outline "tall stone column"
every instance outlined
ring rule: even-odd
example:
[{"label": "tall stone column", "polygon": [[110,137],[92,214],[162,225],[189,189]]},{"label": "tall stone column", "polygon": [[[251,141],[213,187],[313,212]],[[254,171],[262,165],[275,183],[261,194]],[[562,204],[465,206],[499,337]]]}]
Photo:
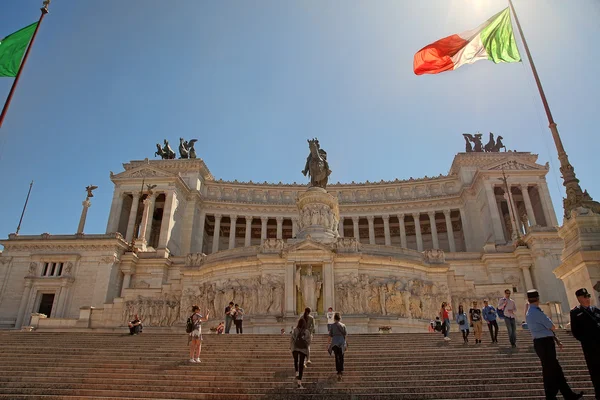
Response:
[{"label": "tall stone column", "polygon": [[203,253],[205,227],[206,213],[205,211],[200,211],[198,225],[196,229],[198,230],[196,242],[192,243],[191,253]]},{"label": "tall stone column", "polygon": [[374,216],[367,216],[368,225],[369,233],[369,243],[373,245],[377,243],[375,241],[374,222]]},{"label": "tall stone column", "polygon": [[432,241],[432,245],[434,249],[439,249],[439,241],[438,237],[437,228],[435,217],[435,211],[430,211],[432,212],[428,212],[428,214],[430,222]]},{"label": "tall stone column", "polygon": [[215,253],[219,251],[220,231],[220,227],[222,216],[221,214],[214,214],[215,222],[213,236],[212,249],[212,253]]},{"label": "tall stone column", "polygon": [[298,220],[295,216],[293,219],[292,217],[292,237],[295,238],[298,230]]},{"label": "tall stone column", "polygon": [[528,191],[528,184],[524,184],[520,186],[526,210],[528,221],[529,219],[529,225],[532,226],[538,225],[536,221],[535,216]]},{"label": "tall stone column", "polygon": [[534,288],[531,273],[531,269],[530,271],[531,266],[529,265],[523,265],[525,266],[521,266],[523,273],[526,289],[527,290],[535,289]]},{"label": "tall stone column", "polygon": [[461,219],[461,223],[464,241],[465,241],[465,250],[468,251],[473,251],[472,247],[471,232],[466,216],[466,212],[465,212],[464,208],[459,208],[460,215]]},{"label": "tall stone column", "polygon": [[413,213],[412,215],[414,220],[416,237],[417,246],[417,250],[420,252],[424,251],[423,250],[423,243],[421,231],[420,220],[420,214],[418,213]]},{"label": "tall stone column", "polygon": [[131,272],[125,272],[124,275],[123,282],[121,290],[121,294],[120,297],[124,297],[125,293],[125,290],[130,288],[131,279],[132,275]]},{"label": "tall stone column", "polygon": [[229,243],[229,247],[227,248],[231,249],[235,248],[236,231],[237,215],[230,215],[230,224]]},{"label": "tall stone column", "polygon": [[339,231],[339,235],[342,239],[344,236],[344,217],[340,217],[338,231]]},{"label": "tall stone column", "polygon": [[382,218],[384,223],[384,227],[385,245],[387,246],[391,246],[390,228],[389,221],[389,215],[383,215]]},{"label": "tall stone column", "polygon": [[443,212],[445,217],[447,234],[448,238],[450,252],[456,252],[456,247],[451,218],[451,213],[449,209],[445,209],[447,210],[443,210]]},{"label": "tall stone column", "polygon": [[501,219],[496,198],[494,191],[494,188],[490,182],[485,182],[484,185],[489,209],[491,216],[492,227],[495,241],[498,244],[502,244],[506,242],[502,228]]},{"label": "tall stone column", "polygon": [[245,228],[245,247],[247,247],[251,246],[251,229],[253,218],[252,216],[246,216],[245,219],[246,223]]},{"label": "tall stone column", "polygon": [[[155,202],[157,195],[156,193],[151,193],[144,201],[144,215],[143,215],[141,228],[142,232],[139,235],[146,244],[149,242],[153,223],[153,218]],[[146,217],[146,223],[143,222]]]},{"label": "tall stone column", "polygon": [[288,261],[285,266],[285,274],[284,289],[285,297],[284,301],[285,307],[285,315],[290,317],[295,315],[295,299],[296,295],[295,278],[295,266],[294,262],[290,262]]},{"label": "tall stone column", "polygon": [[25,286],[24,291],[22,295],[17,315],[17,319],[15,325],[15,329],[19,329],[22,327],[25,316],[25,309],[29,301],[32,285],[32,281],[29,279],[25,279]]},{"label": "tall stone column", "polygon": [[331,262],[325,262],[323,265],[323,307],[325,311],[329,307],[334,307],[334,296],[335,292],[334,287],[334,279],[333,266]]},{"label": "tall stone column", "polygon": [[107,225],[106,233],[112,233],[118,231],[118,226],[121,215],[123,202],[124,197],[121,191],[115,189],[113,196],[110,212],[109,219]]},{"label": "tall stone column", "polygon": [[549,191],[547,185],[545,181],[541,181],[538,185],[538,191],[542,200],[543,208],[547,223],[548,226],[553,227],[559,226],[553,206]]},{"label": "tall stone column", "polygon": [[91,205],[91,203],[87,197],[82,203],[83,208],[82,211],[77,231],[77,234],[83,234],[85,225],[88,209]]},{"label": "tall stone column", "polygon": [[359,226],[359,217],[352,217],[353,224],[354,238],[358,241],[360,241]]},{"label": "tall stone column", "polygon": [[400,229],[400,233],[401,247],[403,248],[407,248],[406,230],[405,227],[405,219],[404,221],[405,215],[403,214],[398,214],[399,225]]},{"label": "tall stone column", "polygon": [[131,242],[134,234],[135,223],[137,215],[140,197],[139,198],[139,193],[133,193],[133,199],[131,209],[129,216],[126,234],[125,239],[127,242]]},{"label": "tall stone column", "polygon": [[[509,193],[504,193],[503,197],[506,200],[509,212],[511,227],[512,228],[510,233],[511,235],[511,240],[514,241],[517,239],[517,234],[519,227],[519,225],[518,218],[514,218],[516,217],[513,211],[513,207],[512,196],[511,197]],[[510,186],[509,189],[510,191]]]},{"label": "tall stone column", "polygon": [[276,216],[277,229],[276,238],[278,239],[282,239],[282,231],[283,217],[279,216],[277,218]]},{"label": "tall stone column", "polygon": [[268,217],[261,217],[261,245],[267,238],[267,229]]},{"label": "tall stone column", "polygon": [[173,216],[174,210],[175,194],[174,190],[170,190],[166,192],[166,193],[162,219],[161,224],[160,234],[158,246],[159,249],[166,249],[170,240],[174,223]]}]

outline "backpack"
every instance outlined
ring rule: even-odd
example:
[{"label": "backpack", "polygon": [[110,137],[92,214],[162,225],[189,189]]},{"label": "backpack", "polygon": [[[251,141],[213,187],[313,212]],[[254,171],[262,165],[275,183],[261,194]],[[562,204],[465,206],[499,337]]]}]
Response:
[{"label": "backpack", "polygon": [[186,325],[186,333],[188,333],[188,334],[194,331],[194,327],[193,316],[194,314],[191,315],[191,316],[187,318]]},{"label": "backpack", "polygon": [[306,339],[304,333],[307,331],[302,331],[304,332],[299,332],[294,342],[294,346],[295,348],[304,349],[308,348],[308,342]]},{"label": "backpack", "polygon": [[442,330],[442,322],[440,320],[436,320],[435,323],[435,328],[434,326],[435,331],[441,332]]}]

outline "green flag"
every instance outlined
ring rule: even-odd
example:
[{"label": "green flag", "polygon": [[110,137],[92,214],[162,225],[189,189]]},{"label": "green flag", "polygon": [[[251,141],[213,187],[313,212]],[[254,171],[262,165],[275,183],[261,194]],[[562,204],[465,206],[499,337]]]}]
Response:
[{"label": "green flag", "polygon": [[0,40],[0,77],[16,77],[24,54],[38,24],[38,21],[32,24],[19,30]]}]

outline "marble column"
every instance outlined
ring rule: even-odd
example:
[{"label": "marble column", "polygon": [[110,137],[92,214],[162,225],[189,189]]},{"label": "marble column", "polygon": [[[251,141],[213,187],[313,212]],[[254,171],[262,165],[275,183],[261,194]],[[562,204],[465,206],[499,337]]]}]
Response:
[{"label": "marble column", "polygon": [[205,211],[201,211],[199,217],[199,222],[197,227],[198,231],[197,238],[197,243],[192,243],[192,253],[204,253],[204,241],[205,225],[206,215]]},{"label": "marble column", "polygon": [[230,229],[229,240],[229,244],[228,248],[231,249],[235,248],[236,232],[237,215],[230,215]]},{"label": "marble column", "polygon": [[421,231],[420,220],[420,214],[418,213],[414,213],[412,214],[414,221],[417,246],[417,251],[422,252],[423,250],[423,243]]},{"label": "marble column", "polygon": [[352,217],[353,224],[354,238],[358,241],[360,241],[359,226],[359,217]]},{"label": "marble column", "polygon": [[369,233],[369,243],[373,245],[377,243],[375,241],[374,222],[374,216],[367,216],[368,225]]},{"label": "marble column", "polygon": [[24,291],[22,295],[17,315],[17,319],[15,325],[15,329],[20,329],[22,326],[26,311],[25,309],[29,301],[32,285],[32,281],[28,279],[25,282],[25,286]]},{"label": "marble column", "polygon": [[521,268],[523,272],[524,280],[526,288],[525,287],[526,292],[528,290],[534,289],[531,273],[531,269],[530,271],[531,266],[529,265],[525,265],[527,266],[521,266]]},{"label": "marble column", "polygon": [[151,213],[150,208],[153,203],[154,199],[154,195],[152,194],[147,196],[147,198],[143,200],[143,205],[144,205],[141,223],[140,228],[139,238],[141,243],[145,245],[147,244],[149,234],[148,233],[151,228],[151,220],[150,215]]},{"label": "marble column", "polygon": [[405,219],[404,221],[405,215],[403,214],[398,214],[399,225],[401,246],[403,248],[407,248],[406,230],[405,227]]},{"label": "marble column", "polygon": [[63,280],[60,287],[58,291],[58,298],[56,304],[56,310],[53,309],[53,317],[58,318],[64,318],[64,311],[66,303],[66,299],[68,295],[68,281]]},{"label": "marble column", "polygon": [[174,190],[170,190],[165,193],[165,202],[164,206],[159,239],[158,248],[163,249],[167,248],[170,240],[174,223],[173,217],[174,209],[175,198],[175,194]]},{"label": "marble column", "polygon": [[245,247],[247,247],[251,246],[251,235],[252,231],[251,230],[253,218],[252,216],[246,216],[245,219],[246,223],[245,228]]},{"label": "marble column", "polygon": [[261,245],[267,238],[267,229],[268,217],[261,217]]},{"label": "marble column", "polygon": [[339,222],[338,228],[339,236],[343,238],[344,236],[344,217],[340,217]]},{"label": "marble column", "polygon": [[548,188],[546,182],[542,180],[537,186],[542,202],[544,214],[547,222],[547,226],[551,227],[555,227],[559,225],[556,216],[556,214],[553,207],[552,202]]},{"label": "marble column", "polygon": [[331,262],[325,262],[323,265],[323,306],[325,313],[328,307],[335,307],[334,294],[335,294],[333,266]]},{"label": "marble column", "polygon": [[125,239],[127,242],[131,242],[134,234],[135,223],[137,215],[140,197],[139,198],[139,193],[133,193],[133,199],[129,216],[126,234]]},{"label": "marble column", "polygon": [[91,203],[87,197],[82,203],[83,208],[82,211],[77,231],[77,234],[82,234],[84,231],[85,224],[88,210],[91,205]]},{"label": "marble column", "polygon": [[389,221],[390,216],[388,215],[383,215],[382,217],[384,224],[385,246],[391,246],[390,228]]},{"label": "marble column", "polygon": [[278,217],[276,217],[277,229],[276,234],[276,238],[280,240],[282,239],[282,226],[284,218],[280,216]]},{"label": "marble column", "polygon": [[472,247],[471,235],[471,231],[469,227],[464,208],[459,208],[460,215],[461,219],[461,224],[463,236],[465,243],[464,242],[465,247],[465,251],[473,251]]},{"label": "marble column", "polygon": [[296,289],[294,280],[295,278],[295,266],[294,262],[290,262],[288,261],[285,266],[285,277],[284,286],[285,300],[284,298],[285,306],[285,315],[289,317],[295,315],[295,307]]},{"label": "marble column", "polygon": [[107,225],[106,233],[110,233],[117,232],[122,210],[123,200],[124,198],[123,193],[116,189],[114,192],[111,206],[109,219]]},{"label": "marble column", "polygon": [[214,215],[215,221],[213,235],[212,249],[212,253],[215,253],[219,251],[220,233],[220,227],[222,216],[221,214],[216,214]]},{"label": "marble column", "polygon": [[443,211],[445,218],[447,234],[450,252],[456,252],[456,247],[451,218],[451,211],[448,209],[444,210]]},{"label": "marble column", "polygon": [[535,215],[530,198],[528,190],[528,186],[527,184],[523,184],[520,186],[526,210],[527,216],[529,223],[530,226],[534,226],[537,225],[536,218],[535,220]]},{"label": "marble column", "polygon": [[295,216],[293,219],[292,217],[292,236],[294,239],[297,233],[298,224],[298,220]]},{"label": "marble column", "polygon": [[492,227],[492,232],[494,236],[495,243],[502,244],[506,243],[506,239],[503,232],[501,218],[499,211],[495,193],[494,192],[494,188],[490,182],[485,182],[484,185],[489,209],[491,217]]},{"label": "marble column", "polygon": [[[512,242],[513,241],[517,239],[517,229],[519,229],[519,224],[518,220],[515,216],[513,210],[512,196],[508,193],[504,193],[503,196],[507,203],[507,207],[509,211],[510,222],[511,228],[512,228],[510,233],[511,237]],[[510,191],[510,186],[509,189]]]},{"label": "marble column", "polygon": [[435,249],[439,249],[439,241],[438,237],[436,221],[435,217],[435,213],[436,212],[432,211],[427,213],[428,214],[430,222],[432,241],[432,247]]}]

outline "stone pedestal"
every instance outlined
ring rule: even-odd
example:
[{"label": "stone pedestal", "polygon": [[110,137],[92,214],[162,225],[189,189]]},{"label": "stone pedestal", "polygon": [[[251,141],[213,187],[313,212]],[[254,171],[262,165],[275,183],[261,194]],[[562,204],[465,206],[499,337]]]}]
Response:
[{"label": "stone pedestal", "polygon": [[586,288],[592,296],[592,304],[596,305],[600,303],[599,297],[600,293],[600,215],[595,213],[588,209],[579,207],[571,212],[571,218],[565,220],[563,226],[559,229],[558,234],[565,241],[561,259],[561,265],[553,271],[556,277],[563,281],[567,294],[570,308],[579,305],[574,292],[580,288]]},{"label": "stone pedestal", "polygon": [[338,230],[339,220],[339,207],[337,198],[327,192],[324,188],[312,187],[298,196],[297,205],[299,213],[297,239],[306,239],[309,235],[312,240],[324,243],[330,243],[336,241],[339,236]]}]

